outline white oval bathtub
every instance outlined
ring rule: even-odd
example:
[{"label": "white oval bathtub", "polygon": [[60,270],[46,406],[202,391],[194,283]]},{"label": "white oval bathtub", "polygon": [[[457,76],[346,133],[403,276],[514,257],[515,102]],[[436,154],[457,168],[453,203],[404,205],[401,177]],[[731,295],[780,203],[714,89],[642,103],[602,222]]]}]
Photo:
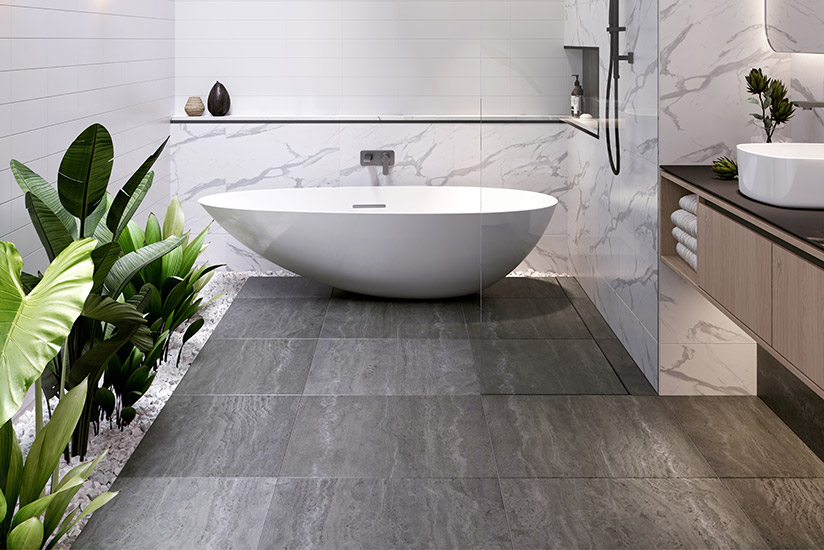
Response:
[{"label": "white oval bathtub", "polygon": [[408,186],[404,187],[350,187],[260,190],[223,193],[200,198],[199,202],[217,222],[242,243],[272,262],[305,277],[345,290],[377,296],[399,298],[444,298],[470,294],[497,282],[522,262],[537,243],[550,221],[557,199],[551,196],[533,192],[498,188]]}]

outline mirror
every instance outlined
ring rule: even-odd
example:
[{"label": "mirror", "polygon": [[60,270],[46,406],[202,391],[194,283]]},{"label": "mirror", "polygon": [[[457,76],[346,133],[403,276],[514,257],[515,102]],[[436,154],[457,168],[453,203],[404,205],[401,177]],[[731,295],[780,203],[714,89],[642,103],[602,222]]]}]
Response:
[{"label": "mirror", "polygon": [[824,0],[766,0],[766,31],[768,40],[772,48],[778,52],[803,53],[824,53]]}]

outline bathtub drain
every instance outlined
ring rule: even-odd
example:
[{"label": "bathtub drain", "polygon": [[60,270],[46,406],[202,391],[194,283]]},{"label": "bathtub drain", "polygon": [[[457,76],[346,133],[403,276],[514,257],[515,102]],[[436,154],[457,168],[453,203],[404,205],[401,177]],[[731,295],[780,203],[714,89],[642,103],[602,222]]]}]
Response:
[{"label": "bathtub drain", "polygon": [[386,204],[353,204],[352,208],[357,209],[379,208],[386,208]]}]

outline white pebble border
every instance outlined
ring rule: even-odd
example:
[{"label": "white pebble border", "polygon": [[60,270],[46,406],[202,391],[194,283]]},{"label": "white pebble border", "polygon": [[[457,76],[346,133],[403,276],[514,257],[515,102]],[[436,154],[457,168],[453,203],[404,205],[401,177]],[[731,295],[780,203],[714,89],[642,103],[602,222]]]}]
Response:
[{"label": "white pebble border", "polygon": [[[107,421],[101,422],[100,433],[90,435],[88,460],[92,459],[108,448],[108,453],[76,496],[69,509],[79,505],[82,509],[94,498],[108,490],[156,417],[227,310],[232,301],[248,278],[255,276],[293,276],[288,272],[226,272],[218,272],[200,294],[207,301],[220,295],[198,314],[205,322],[203,327],[185,346],[179,367],[174,367],[182,337],[182,330],[173,334],[170,347],[169,361],[160,363],[155,380],[148,391],[134,406],[137,413],[135,420],[122,431],[115,425],[110,427]],[[34,440],[34,411],[30,410],[20,415],[15,421],[15,428],[25,457]],[[61,541],[57,548],[69,548],[89,518],[84,518]],[[70,465],[61,459],[60,473],[61,477],[80,462],[75,457]],[[55,397],[50,404],[52,408],[58,403]],[[44,410],[44,416],[48,417],[48,412]]]},{"label": "white pebble border", "polygon": [[[155,380],[148,391],[135,405],[137,417],[124,431],[101,421],[100,432],[90,436],[88,459],[92,459],[108,448],[107,455],[75,497],[70,508],[79,505],[82,509],[94,498],[108,490],[178,384],[248,278],[259,276],[295,276],[288,271],[268,272],[245,271],[241,272],[224,271],[217,273],[200,294],[206,301],[219,296],[198,314],[205,322],[203,327],[185,346],[179,367],[174,366],[182,338],[182,330],[172,334],[169,361],[160,363]],[[30,410],[20,415],[15,421],[15,428],[25,457],[34,440],[34,411]],[[69,548],[87,522],[88,517],[80,521],[61,541],[57,548]],[[510,277],[556,277],[556,273],[530,270],[511,272]],[[70,464],[61,461],[60,471],[62,476],[80,462],[76,457]],[[55,397],[50,404],[52,408],[58,403]]]}]

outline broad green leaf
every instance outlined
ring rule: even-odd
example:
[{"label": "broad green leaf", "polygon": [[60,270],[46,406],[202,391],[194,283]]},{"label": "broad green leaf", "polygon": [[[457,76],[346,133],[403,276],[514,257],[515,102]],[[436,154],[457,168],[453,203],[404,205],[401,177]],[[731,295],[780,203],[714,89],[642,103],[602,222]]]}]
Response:
[{"label": "broad green leaf", "polygon": [[171,200],[164,216],[163,229],[163,238],[167,238],[171,236],[180,236],[184,234],[184,210],[177,196],[176,196]]},{"label": "broad green leaf", "polygon": [[175,276],[184,276],[187,274],[180,271],[180,267],[183,256],[183,246],[179,246],[172,250],[161,258],[161,280],[165,281],[168,277]]},{"label": "broad green leaf", "polygon": [[62,159],[58,173],[58,193],[64,208],[79,219],[82,227],[86,219],[97,207],[105,195],[113,165],[114,151],[112,140],[106,128],[99,124],[93,124],[84,130],[69,147]]},{"label": "broad green leaf", "polygon": [[71,515],[74,519],[70,521],[64,521],[58,532],[49,542],[46,547],[47,549],[51,548],[73,527],[84,517],[89,515],[101,508],[119,494],[119,492],[106,492],[97,497],[78,515],[74,518],[74,511]]},{"label": "broad green leaf", "polygon": [[145,234],[145,242],[147,245],[162,241],[163,240],[162,229],[158,220],[154,213],[150,213],[147,219]]},{"label": "broad green leaf", "polygon": [[[9,420],[0,429],[0,487],[3,491],[9,512],[13,511],[18,498],[23,468],[23,459],[21,450],[11,421]],[[7,533],[9,529],[12,514],[9,513],[7,519],[0,515],[0,532]]]},{"label": "broad green leaf", "polygon": [[61,496],[65,492],[69,492],[75,489],[79,489],[83,484],[84,480],[75,476],[65,484],[63,488],[43,497],[39,498],[25,506],[21,507],[15,515],[12,524],[12,528],[33,517],[39,517],[46,512],[46,511],[56,498]]},{"label": "broad green leaf", "polygon": [[25,194],[25,205],[29,213],[30,218],[50,261],[54,260],[54,258],[74,240],[58,217],[37,197],[30,192]]},{"label": "broad green leaf", "polygon": [[97,232],[97,228],[101,225],[101,221],[108,211],[112,202],[112,198],[109,193],[105,193],[103,198],[95,209],[89,215],[85,224],[85,236],[88,237],[94,236]]},{"label": "broad green leaf", "polygon": [[[124,213],[128,212],[130,204],[135,195],[138,188],[145,180],[155,162],[159,158],[169,139],[168,136],[154,153],[150,155],[124,185],[115,198],[109,211],[106,223],[109,229],[116,235],[118,229],[123,227],[123,223]],[[127,223],[131,216],[125,215]],[[139,201],[136,205],[132,205],[136,211]]]},{"label": "broad green leaf", "polygon": [[78,465],[68,472],[58,484],[57,489],[59,492],[46,510],[44,518],[44,529],[45,537],[49,537],[58,527],[61,522],[72,499],[88,479],[90,475],[106,454],[106,450],[92,462]]},{"label": "broad green leaf", "polygon": [[122,323],[128,323],[145,324],[146,321],[141,313],[132,304],[119,302],[110,297],[90,294],[85,303],[82,312],[83,316],[96,320],[119,325]]},{"label": "broad green leaf", "polygon": [[211,223],[199,233],[196,238],[185,246],[180,269],[180,273],[187,274],[192,270],[200,254],[201,254],[205,251],[207,247],[204,242],[209,230]]},{"label": "broad green leaf", "polygon": [[86,381],[82,381],[69,391],[61,398],[50,419],[36,437],[28,454],[23,469],[20,494],[20,505],[24,506],[38,499],[41,492],[57,466],[61,456],[69,442],[83,410],[86,396],[87,386]]},{"label": "broad green leaf", "polygon": [[76,218],[63,207],[57,190],[40,176],[18,161],[12,160],[10,163],[11,170],[19,186],[25,193],[29,192],[36,196],[60,219],[68,233],[75,239],[78,237],[78,223]]},{"label": "broad green leaf", "polygon": [[7,546],[8,550],[31,550],[41,548],[44,536],[44,530],[43,525],[38,518],[31,518],[14,528],[9,534],[7,541]]},{"label": "broad green leaf", "polygon": [[[145,245],[152,245],[162,240],[162,229],[155,215],[151,213],[147,220],[145,234]],[[162,260],[158,258],[157,260],[150,263],[142,270],[142,275],[145,281],[152,282],[158,286],[162,285],[164,280],[161,275],[162,273]]]},{"label": "broad green leaf", "polygon": [[40,283],[26,296],[19,277],[23,262],[19,254],[12,244],[0,241],[0,423],[4,423],[13,416],[19,408],[28,389],[41,374],[47,363],[57,354],[79,314],[92,286],[93,263],[90,257],[96,242],[90,238],[70,244],[48,267]]},{"label": "broad green leaf", "polygon": [[121,234],[118,241],[124,253],[128,254],[137,250],[145,245],[145,236],[143,230],[133,221],[129,221],[125,229]]},{"label": "broad green leaf", "polygon": [[94,269],[92,293],[97,294],[102,290],[105,280],[114,264],[119,258],[121,254],[121,246],[116,242],[110,242],[95,249],[91,256],[94,263]]},{"label": "broad green leaf", "polygon": [[173,237],[157,243],[151,244],[127,254],[119,259],[112,268],[104,284],[105,291],[109,296],[116,297],[120,295],[124,287],[139,271],[180,245],[184,237]]},{"label": "broad green leaf", "polygon": [[189,325],[186,330],[183,337],[181,346],[178,352],[178,356],[176,361],[176,365],[178,368],[182,357],[182,352],[185,345],[191,338],[195,336],[200,329],[204,326],[204,319],[201,318],[196,320]]},{"label": "broad green leaf", "polygon": [[127,226],[139,208],[152,185],[154,177],[154,172],[149,172],[135,190],[130,199],[122,216],[114,234],[114,239],[118,239],[120,235]]},{"label": "broad green leaf", "polygon": [[28,294],[33,290],[40,281],[42,279],[42,275],[38,274],[37,276],[24,272],[21,272],[21,282],[25,292]]}]

